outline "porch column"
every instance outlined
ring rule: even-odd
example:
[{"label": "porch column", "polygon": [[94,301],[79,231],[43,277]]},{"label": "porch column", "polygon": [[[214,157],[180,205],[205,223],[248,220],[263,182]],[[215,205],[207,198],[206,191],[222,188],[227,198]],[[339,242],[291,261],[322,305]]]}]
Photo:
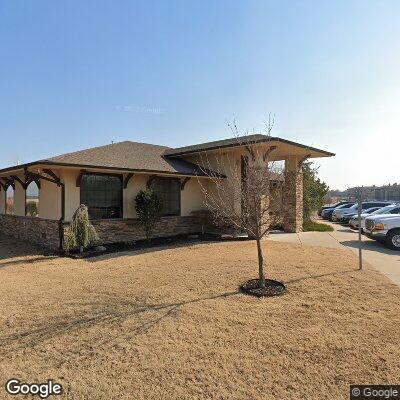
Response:
[{"label": "porch column", "polygon": [[3,187],[1,185],[0,187],[0,214],[5,214],[5,207],[6,197],[6,193]]},{"label": "porch column", "polygon": [[284,212],[283,227],[285,232],[301,232],[303,223],[303,175],[301,167],[299,164],[300,159],[295,156],[291,156],[285,159],[285,176],[284,199]]},{"label": "porch column", "polygon": [[[26,198],[26,192],[25,187],[22,186],[20,182],[16,181],[15,181],[14,202],[14,215],[21,216],[25,216]],[[19,178],[22,180],[25,178],[21,177]]]}]

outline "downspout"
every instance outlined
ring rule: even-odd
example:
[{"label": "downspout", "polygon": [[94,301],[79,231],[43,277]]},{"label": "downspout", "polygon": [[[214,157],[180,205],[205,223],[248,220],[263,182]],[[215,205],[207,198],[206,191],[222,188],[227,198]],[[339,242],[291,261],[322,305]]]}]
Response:
[{"label": "downspout", "polygon": [[63,252],[64,232],[65,212],[65,184],[61,182],[59,182],[59,186],[61,187],[61,217],[59,221],[59,250]]}]

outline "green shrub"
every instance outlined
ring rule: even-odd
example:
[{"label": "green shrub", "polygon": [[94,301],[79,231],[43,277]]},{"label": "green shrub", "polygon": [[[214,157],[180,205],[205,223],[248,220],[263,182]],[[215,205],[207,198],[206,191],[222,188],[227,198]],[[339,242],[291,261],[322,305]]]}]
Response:
[{"label": "green shrub", "polygon": [[306,232],[311,231],[326,232],[330,232],[334,231],[334,228],[330,225],[313,221],[304,221],[303,226],[303,231]]},{"label": "green shrub", "polygon": [[150,188],[145,190],[141,190],[137,195],[135,199],[135,206],[139,221],[139,222],[144,230],[147,240],[150,240],[151,238],[156,224],[159,219],[162,208],[162,202],[160,197],[154,192]]},{"label": "green shrub", "polygon": [[36,217],[38,214],[38,210],[37,203],[34,201],[28,201],[26,205],[26,215],[29,216]]},{"label": "green shrub", "polygon": [[66,230],[64,237],[64,247],[67,254],[73,247],[79,247],[81,253],[86,248],[92,245],[98,238],[97,232],[89,220],[88,211],[87,207],[85,205],[81,204],[75,212],[72,218],[71,224]]},{"label": "green shrub", "polygon": [[314,167],[312,162],[305,162],[302,167],[303,173],[303,217],[305,221],[310,221],[312,216],[318,209],[324,205],[325,201],[325,197],[328,192],[329,188],[325,182],[321,181],[318,177],[318,168]]}]

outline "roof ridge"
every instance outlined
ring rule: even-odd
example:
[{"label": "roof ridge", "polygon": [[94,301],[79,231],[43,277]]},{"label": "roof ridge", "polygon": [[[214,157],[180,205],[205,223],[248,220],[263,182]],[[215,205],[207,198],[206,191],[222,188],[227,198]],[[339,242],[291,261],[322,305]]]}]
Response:
[{"label": "roof ridge", "polygon": [[172,149],[171,147],[161,145],[157,145],[149,143],[139,142],[128,140],[123,140],[125,141],[116,142],[107,144],[83,149],[56,155],[49,158],[42,159],[41,161],[51,161],[60,157],[62,157],[89,151],[96,150],[126,143],[138,144],[160,148],[164,148],[166,150],[164,151]]}]

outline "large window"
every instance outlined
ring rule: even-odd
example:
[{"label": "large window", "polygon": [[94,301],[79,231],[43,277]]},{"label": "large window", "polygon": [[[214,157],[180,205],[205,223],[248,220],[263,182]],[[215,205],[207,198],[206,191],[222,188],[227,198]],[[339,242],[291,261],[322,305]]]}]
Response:
[{"label": "large window", "polygon": [[89,215],[90,219],[103,219],[122,218],[123,212],[123,200],[122,177],[117,175],[89,174],[83,174],[81,181],[81,203],[84,204],[88,207]]},{"label": "large window", "polygon": [[152,181],[151,186],[152,190],[161,197],[163,206],[162,211],[162,215],[165,216],[180,215],[181,199],[181,195],[180,180],[171,178],[156,178]]}]

